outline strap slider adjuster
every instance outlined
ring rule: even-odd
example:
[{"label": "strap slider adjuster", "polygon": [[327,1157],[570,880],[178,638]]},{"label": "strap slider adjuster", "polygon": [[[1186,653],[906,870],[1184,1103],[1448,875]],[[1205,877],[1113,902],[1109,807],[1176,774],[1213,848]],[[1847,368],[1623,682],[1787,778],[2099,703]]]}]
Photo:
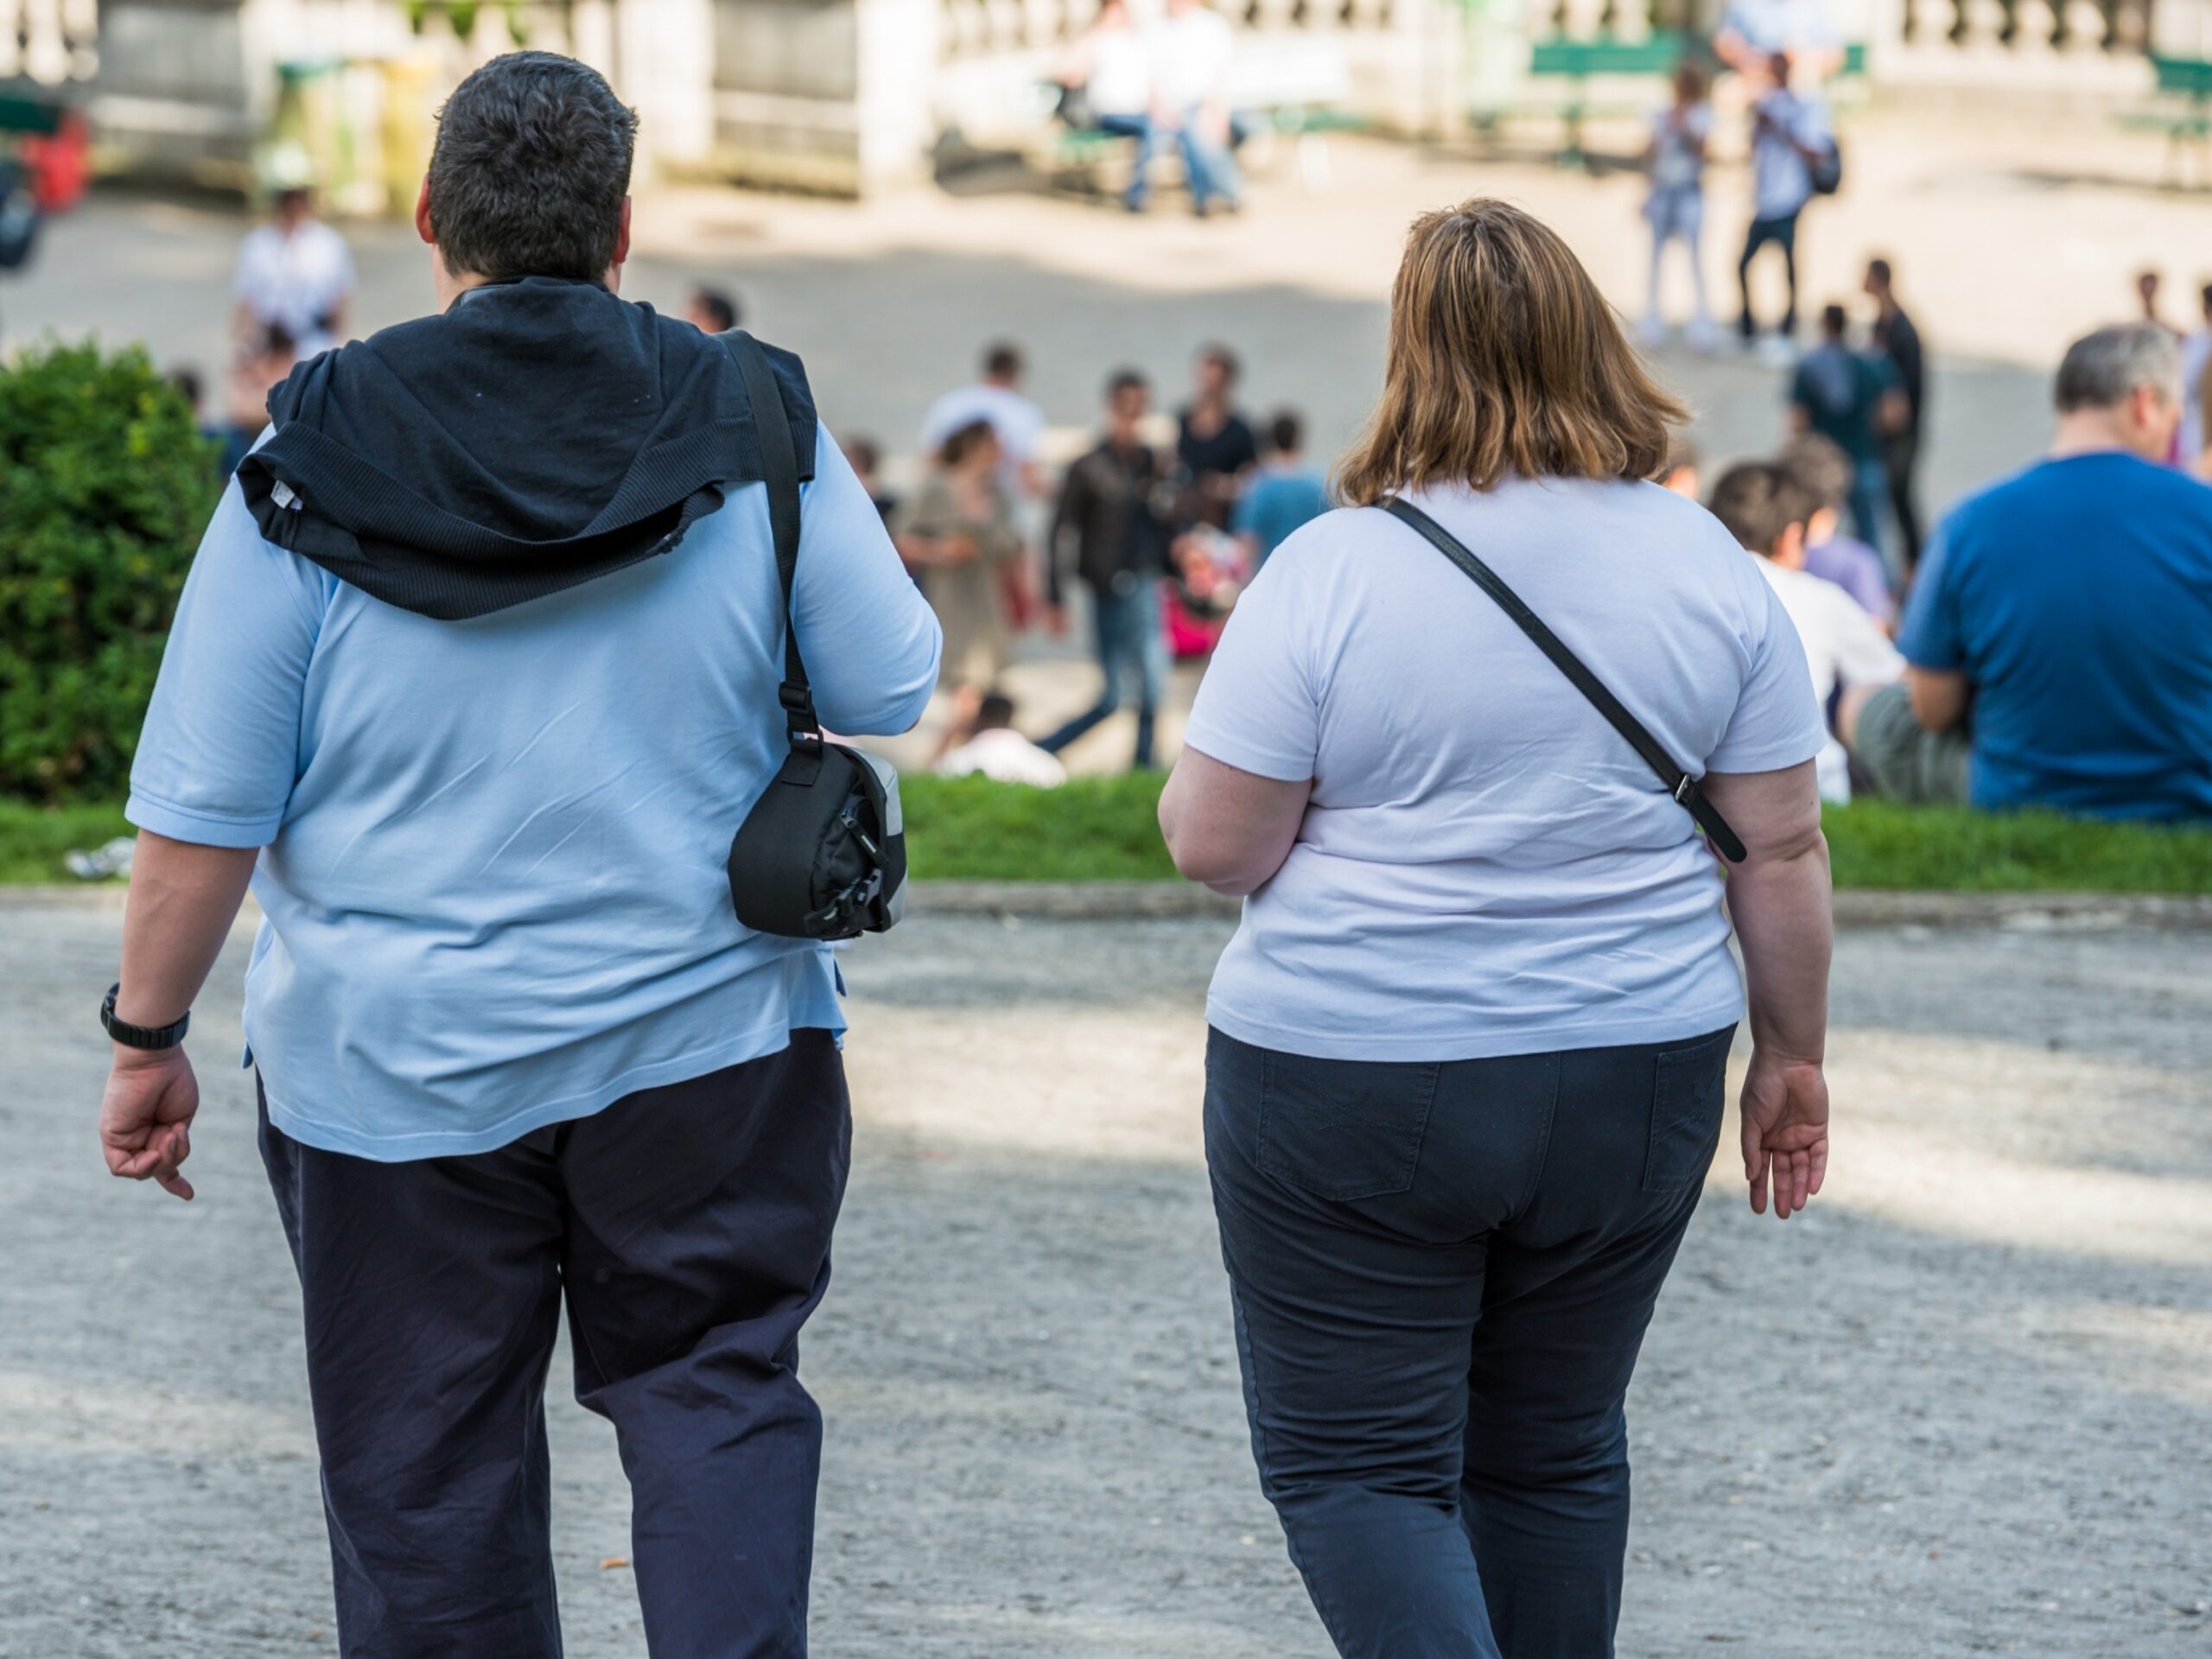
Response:
[{"label": "strap slider adjuster", "polygon": [[1679,804],[1687,804],[1688,798],[1696,788],[1695,779],[1684,772],[1672,792],[1674,799]]}]

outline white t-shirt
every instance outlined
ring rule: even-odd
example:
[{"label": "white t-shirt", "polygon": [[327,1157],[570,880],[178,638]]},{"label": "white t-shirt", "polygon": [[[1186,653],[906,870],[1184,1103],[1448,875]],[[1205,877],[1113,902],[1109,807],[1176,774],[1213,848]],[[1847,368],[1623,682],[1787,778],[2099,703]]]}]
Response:
[{"label": "white t-shirt", "polygon": [[1785,134],[1795,137],[1797,143],[1817,149],[1831,142],[1828,120],[1824,107],[1816,100],[1802,98],[1787,89],[1774,89],[1758,100],[1753,108],[1766,114],[1772,124],[1756,126],[1751,146],[1755,217],[1764,219],[1786,218],[1801,211],[1814,193],[1810,170],[1805,157]]},{"label": "white t-shirt", "polygon": [[[1845,588],[1826,579],[1749,554],[1788,612],[1804,652],[1815,698],[1823,710],[1839,686],[1888,684],[1902,677],[1905,663],[1893,644]],[[1831,738],[1817,759],[1821,789],[1824,798],[1843,804],[1850,799],[1847,756],[1840,743]]]},{"label": "white t-shirt", "polygon": [[[1484,592],[1412,530],[1376,510],[1339,510],[1309,523],[1280,545],[1233,612],[1188,721],[1186,745],[1229,765],[1279,780],[1313,779],[1312,805],[1282,869],[1251,899],[1211,984],[1210,1021],[1240,1040],[1302,1055],[1351,1059],[1439,1060],[1667,1040],[1714,1031],[1743,1014],[1718,859],[1640,758]],[[1649,484],[1552,480],[1424,493],[1413,499],[1488,562],[1691,772],[1782,770],[1813,759],[1827,739],[1802,652],[1783,607],[1727,532],[1698,505]]]},{"label": "white t-shirt", "polygon": [[1151,32],[1154,47],[1153,75],[1160,104],[1177,115],[1225,97],[1227,69],[1234,47],[1232,30],[1225,17],[1208,8],[1203,7],[1163,19]]},{"label": "white t-shirt", "polygon": [[1039,407],[1010,388],[981,381],[943,394],[927,409],[919,435],[919,444],[925,456],[934,457],[952,434],[980,419],[988,422],[997,437],[1009,473],[1036,459],[1047,423]]},{"label": "white t-shirt", "polygon": [[1057,787],[1066,782],[1067,774],[1062,761],[1020,734],[1004,727],[981,731],[945,754],[933,768],[940,776],[963,777],[979,773],[995,781],[1046,788]]},{"label": "white t-shirt", "polygon": [[1149,108],[1152,88],[1152,49],[1143,35],[1134,26],[1098,31],[1090,43],[1090,69],[1085,88],[1093,112],[1101,115],[1143,115]]},{"label": "white t-shirt", "polygon": [[319,220],[308,219],[289,236],[276,224],[264,225],[249,232],[241,245],[234,276],[234,296],[245,302],[261,323],[282,327],[295,340],[296,356],[302,361],[340,343],[326,325],[332,313],[354,289],[354,270],[346,242],[338,232]]}]

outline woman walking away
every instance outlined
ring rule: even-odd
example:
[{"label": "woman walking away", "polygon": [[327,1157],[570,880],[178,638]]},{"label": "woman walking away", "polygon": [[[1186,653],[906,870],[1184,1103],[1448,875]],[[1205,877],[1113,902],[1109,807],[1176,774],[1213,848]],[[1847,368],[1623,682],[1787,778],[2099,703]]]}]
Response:
[{"label": "woman walking away", "polygon": [[[1800,645],[1767,582],[1705,511],[1655,485],[1680,408],[1649,380],[1588,276],[1556,234],[1513,207],[1478,199],[1417,221],[1396,281],[1382,399],[1337,480],[1347,503],[1287,538],[1242,600],[1201,690],[1160,817],[1182,873],[1248,902],[1211,985],[1205,1136],[1260,1478],[1338,1652],[1359,1659],[1594,1659],[1612,1651],[1630,1505],[1624,1398],[1654,1302],[1703,1186],[1722,1127],[1725,1067],[1746,992],[1727,949],[1732,916],[1747,976],[1752,1046],[1742,1098],[1742,1150],[1752,1209],[1789,1217],[1820,1189],[1827,1154],[1822,1048],[1831,916],[1812,761],[1826,739]],[[1460,562],[1471,550],[1640,723],[1649,761]],[[1699,828],[1744,860],[1723,868]],[[1699,779],[1654,778],[1668,756]]]},{"label": "woman walking away", "polygon": [[1644,210],[1652,234],[1647,308],[1640,330],[1644,344],[1655,347],[1663,343],[1669,332],[1662,302],[1662,270],[1668,245],[1678,240],[1684,249],[1692,283],[1694,308],[1687,339],[1694,350],[1710,353],[1717,342],[1717,332],[1710,311],[1701,261],[1703,178],[1713,120],[1704,71],[1697,62],[1686,60],[1677,66],[1673,79],[1673,102],[1653,118],[1652,137],[1645,156],[1650,187]]}]

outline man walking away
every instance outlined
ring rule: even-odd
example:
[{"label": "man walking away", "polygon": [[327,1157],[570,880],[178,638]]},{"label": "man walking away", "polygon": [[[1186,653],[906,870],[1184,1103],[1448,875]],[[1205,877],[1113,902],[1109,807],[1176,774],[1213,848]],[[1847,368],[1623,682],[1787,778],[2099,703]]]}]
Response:
[{"label": "man walking away", "polygon": [[1924,537],[1918,501],[1917,478],[1927,408],[1927,379],[1923,344],[1916,325],[1896,299],[1892,265],[1887,258],[1877,257],[1868,263],[1863,289],[1878,308],[1870,338],[1874,349],[1887,360],[1903,392],[1904,407],[1900,424],[1882,437],[1882,453],[1891,506],[1898,528],[1904,569],[1909,575],[1917,564]]},{"label": "man walking away", "polygon": [[[662,1659],[798,1659],[804,1650],[821,1418],[797,1376],[798,1332],[823,1293],[849,1150],[837,983],[828,945],[751,933],[736,920],[724,865],[734,831],[792,750],[779,689],[792,632],[823,720],[845,733],[907,729],[935,683],[938,633],[862,488],[815,414],[798,359],[772,350],[759,404],[725,342],[620,298],[635,119],[594,70],[550,53],[519,53],[478,68],[446,103],[417,210],[439,310],[303,365],[271,397],[274,430],[224,495],[194,560],[135,760],[128,815],[141,828],[100,1129],[110,1169],[182,1196],[198,1085],[177,1039],[249,881],[264,913],[245,996],[264,1161],[300,1279],[341,1650],[347,1659],[557,1659],[543,1389],[564,1301],[580,1402],[613,1421],[633,1497],[632,1555],[648,1650]],[[785,433],[805,483],[790,622],[779,579],[761,456]]]},{"label": "man walking away", "polygon": [[1879,553],[1883,548],[1882,519],[1888,491],[1881,454],[1882,439],[1906,419],[1905,399],[1889,361],[1858,353],[1847,342],[1848,318],[1842,306],[1830,303],[1821,314],[1821,343],[1804,356],[1794,375],[1789,396],[1792,434],[1817,433],[1840,447],[1853,469],[1848,498],[1853,535]]},{"label": "man walking away", "polygon": [[1040,741],[1041,748],[1056,755],[1116,712],[1125,696],[1125,673],[1137,680],[1138,706],[1135,766],[1152,767],[1157,709],[1164,693],[1169,665],[1160,599],[1160,579],[1166,569],[1166,530],[1155,500],[1166,480],[1158,458],[1140,435],[1149,404],[1149,385],[1140,373],[1124,369],[1111,378],[1107,387],[1105,429],[1101,442],[1069,468],[1048,538],[1048,600],[1057,611],[1063,604],[1065,572],[1071,565],[1092,595],[1096,652],[1104,681],[1098,702]]},{"label": "man walking away", "polygon": [[1750,270],[1758,253],[1770,243],[1781,250],[1788,296],[1778,329],[1762,349],[1777,365],[1788,361],[1797,324],[1796,241],[1800,216],[1815,192],[1813,167],[1833,162],[1834,143],[1825,108],[1816,98],[1802,97],[1789,88],[1791,58],[1777,51],[1766,60],[1771,84],[1752,104],[1753,214],[1738,266],[1741,307],[1738,328],[1747,346],[1758,339],[1759,331],[1750,292]]},{"label": "man walking away", "polygon": [[1279,410],[1268,424],[1269,450],[1236,505],[1231,526],[1242,542],[1250,567],[1255,573],[1289,535],[1330,508],[1325,481],[1304,454],[1304,420],[1294,410]]},{"label": "man walking away", "polygon": [[[2178,348],[2171,333],[2155,323],[2102,328],[2074,344],[2057,371],[2057,430],[2048,457],[1961,503],[1936,527],[1909,602],[1897,643],[1909,664],[1906,684],[1871,696],[1846,736],[1885,793],[1909,799],[1968,798],[1980,808],[2042,807],[2113,819],[2212,819],[2212,489],[2164,465],[2179,416]],[[1929,733],[1948,737],[1966,728],[1971,709],[1971,766],[1942,771],[1922,765]]]}]

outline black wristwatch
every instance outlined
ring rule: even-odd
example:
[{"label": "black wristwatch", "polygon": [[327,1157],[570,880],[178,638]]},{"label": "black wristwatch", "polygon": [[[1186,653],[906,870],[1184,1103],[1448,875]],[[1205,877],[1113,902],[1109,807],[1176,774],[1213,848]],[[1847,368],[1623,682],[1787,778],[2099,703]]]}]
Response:
[{"label": "black wristwatch", "polygon": [[138,1027],[118,1020],[115,1013],[120,983],[111,987],[102,1005],[99,1017],[103,1027],[114,1041],[133,1048],[157,1052],[176,1046],[183,1040],[190,1022],[189,1011],[171,1025],[157,1027]]}]

